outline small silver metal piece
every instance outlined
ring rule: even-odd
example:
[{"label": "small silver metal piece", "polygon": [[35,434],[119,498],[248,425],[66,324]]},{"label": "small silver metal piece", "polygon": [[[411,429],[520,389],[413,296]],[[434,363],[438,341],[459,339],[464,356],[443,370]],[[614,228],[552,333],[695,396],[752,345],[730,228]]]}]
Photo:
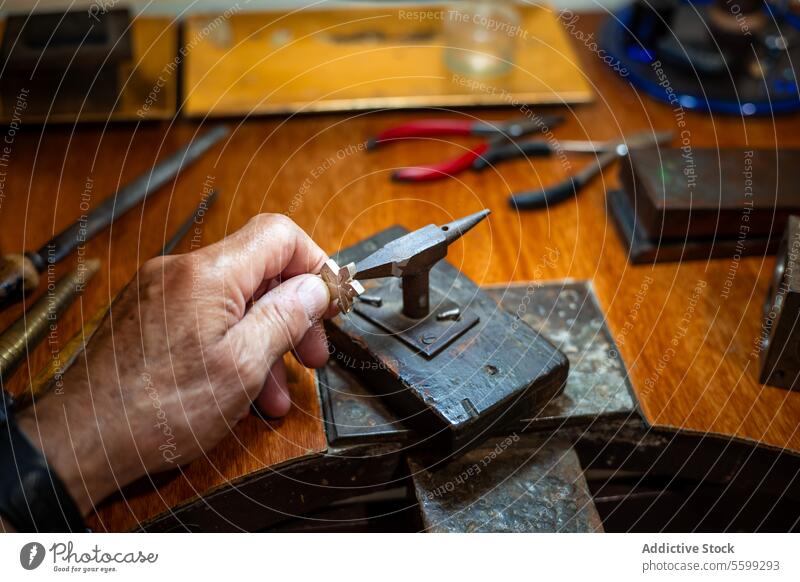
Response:
[{"label": "small silver metal piece", "polygon": [[372,306],[377,307],[381,307],[383,303],[382,298],[376,295],[359,295],[359,301]]},{"label": "small silver metal piece", "polygon": [[455,307],[438,313],[436,317],[437,321],[457,321],[460,317],[461,313],[459,308]]},{"label": "small silver metal piece", "polygon": [[320,275],[323,280],[329,289],[332,300],[336,301],[339,308],[342,313],[349,313],[352,309],[354,299],[364,293],[365,289],[360,282],[353,280],[356,268],[354,263],[350,263],[341,268],[334,260],[330,259],[326,261],[321,270]]}]

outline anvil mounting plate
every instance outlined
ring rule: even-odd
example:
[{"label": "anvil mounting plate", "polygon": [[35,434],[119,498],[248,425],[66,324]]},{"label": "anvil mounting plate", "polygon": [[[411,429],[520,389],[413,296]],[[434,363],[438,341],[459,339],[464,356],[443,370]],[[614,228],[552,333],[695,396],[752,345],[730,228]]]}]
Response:
[{"label": "anvil mounting plate", "polygon": [[[367,293],[381,298],[381,305],[377,306],[362,302],[357,302],[353,310],[362,317],[379,326],[428,358],[433,357],[472,327],[478,323],[481,318],[464,306],[460,306],[448,299],[440,292],[434,288],[430,289],[432,310],[427,318],[416,320],[402,315],[402,290],[400,281],[396,279],[383,279],[363,282]],[[457,320],[438,321],[436,314],[458,308],[461,313]]]}]

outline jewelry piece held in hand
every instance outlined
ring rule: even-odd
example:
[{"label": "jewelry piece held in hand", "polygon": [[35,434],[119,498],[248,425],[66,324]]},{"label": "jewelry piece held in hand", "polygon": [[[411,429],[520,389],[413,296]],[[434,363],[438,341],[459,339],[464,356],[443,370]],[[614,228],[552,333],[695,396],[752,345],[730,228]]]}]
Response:
[{"label": "jewelry piece held in hand", "polygon": [[338,307],[342,313],[349,313],[352,309],[354,299],[365,291],[364,287],[358,281],[352,280],[357,268],[354,263],[350,263],[341,268],[334,260],[330,259],[326,261],[321,270],[320,275],[328,287],[333,300],[337,301]]}]

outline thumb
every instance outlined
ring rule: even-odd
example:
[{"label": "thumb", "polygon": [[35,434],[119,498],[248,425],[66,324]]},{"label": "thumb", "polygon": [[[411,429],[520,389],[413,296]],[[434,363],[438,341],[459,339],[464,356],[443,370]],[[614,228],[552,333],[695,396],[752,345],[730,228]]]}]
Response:
[{"label": "thumb", "polygon": [[234,344],[252,352],[241,356],[250,357],[260,357],[264,362],[263,370],[265,377],[272,364],[299,344],[314,322],[322,318],[330,306],[331,300],[328,288],[320,277],[312,275],[300,275],[285,281],[263,295],[228,333],[233,335]]}]

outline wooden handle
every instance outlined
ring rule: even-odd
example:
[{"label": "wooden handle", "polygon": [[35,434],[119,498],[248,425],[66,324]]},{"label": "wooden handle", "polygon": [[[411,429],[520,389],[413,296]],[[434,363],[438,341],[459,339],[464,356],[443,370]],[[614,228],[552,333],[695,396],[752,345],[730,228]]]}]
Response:
[{"label": "wooden handle", "polygon": [[32,261],[26,256],[19,254],[9,254],[2,257],[0,264],[0,306],[6,305],[21,298],[24,289],[34,289],[38,286],[39,280],[39,275],[37,270]]}]

